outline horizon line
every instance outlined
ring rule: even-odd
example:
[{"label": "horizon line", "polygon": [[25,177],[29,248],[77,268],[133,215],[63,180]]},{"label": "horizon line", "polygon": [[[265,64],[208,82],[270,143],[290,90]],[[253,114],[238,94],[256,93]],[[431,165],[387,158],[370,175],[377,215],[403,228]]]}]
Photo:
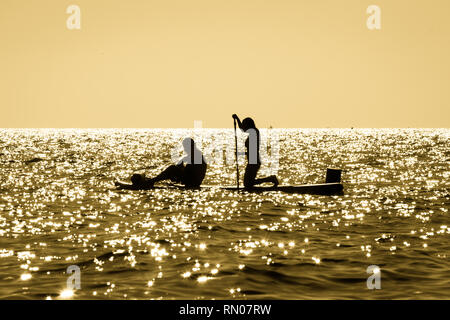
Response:
[{"label": "horizon line", "polygon": [[[176,128],[166,127],[0,127],[0,130],[17,129],[32,129],[30,130],[45,129],[62,130],[66,129],[69,130],[74,129],[78,130],[83,129],[92,129],[96,130],[101,129],[126,129],[147,130],[151,129],[166,130],[188,130],[211,129],[233,129],[233,127],[204,127],[200,128],[188,127],[180,127]],[[261,127],[257,129],[450,129],[450,127],[269,127]]]}]

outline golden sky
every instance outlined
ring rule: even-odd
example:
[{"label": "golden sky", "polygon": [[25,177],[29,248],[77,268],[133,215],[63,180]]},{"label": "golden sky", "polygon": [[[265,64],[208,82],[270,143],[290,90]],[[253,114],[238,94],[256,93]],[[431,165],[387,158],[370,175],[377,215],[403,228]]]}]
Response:
[{"label": "golden sky", "polygon": [[[195,120],[202,120],[204,127],[232,127],[232,113],[253,117],[260,127],[450,127],[450,0],[142,0],[0,0],[0,127],[158,127],[169,128],[192,127]],[[77,4],[81,10],[81,30],[69,30],[66,25],[68,5]],[[381,8],[381,30],[369,30],[366,25],[368,6],[374,4]]]}]

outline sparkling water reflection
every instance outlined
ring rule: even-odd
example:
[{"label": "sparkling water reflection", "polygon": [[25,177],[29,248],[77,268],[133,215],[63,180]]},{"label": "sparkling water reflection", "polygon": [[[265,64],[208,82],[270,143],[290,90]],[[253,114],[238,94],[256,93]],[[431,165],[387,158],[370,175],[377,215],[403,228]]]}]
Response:
[{"label": "sparkling water reflection", "polygon": [[[156,173],[170,162],[172,149],[184,136],[193,134],[193,130],[35,130],[7,129],[0,132],[0,298],[77,299],[124,299],[273,298],[277,299],[342,298],[386,299],[395,298],[450,298],[449,281],[450,223],[448,217],[450,202],[449,129],[348,129],[271,129],[262,133],[276,132],[280,138],[279,178],[282,184],[322,183],[327,166],[343,168],[345,195],[331,197],[274,193],[250,194],[213,189],[201,190],[160,189],[149,191],[116,191],[111,184],[116,179],[125,179],[135,172]],[[204,184],[227,185],[235,183],[235,166],[215,163],[209,167]],[[203,149],[212,150],[210,137],[230,139],[229,151],[233,152],[233,131],[220,129],[196,129],[195,136],[203,139]],[[367,290],[366,267],[377,264],[381,270],[381,290]],[[81,270],[81,290],[66,289],[66,268],[77,264]]]}]

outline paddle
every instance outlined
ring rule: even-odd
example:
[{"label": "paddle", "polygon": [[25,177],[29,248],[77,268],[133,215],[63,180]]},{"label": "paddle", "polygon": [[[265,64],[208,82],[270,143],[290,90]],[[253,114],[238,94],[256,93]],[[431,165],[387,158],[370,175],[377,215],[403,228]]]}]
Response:
[{"label": "paddle", "polygon": [[238,152],[237,137],[236,120],[237,119],[233,118],[234,120],[234,124],[235,142],[235,153],[236,161],[237,179],[237,188],[239,191],[239,171],[238,156]]}]

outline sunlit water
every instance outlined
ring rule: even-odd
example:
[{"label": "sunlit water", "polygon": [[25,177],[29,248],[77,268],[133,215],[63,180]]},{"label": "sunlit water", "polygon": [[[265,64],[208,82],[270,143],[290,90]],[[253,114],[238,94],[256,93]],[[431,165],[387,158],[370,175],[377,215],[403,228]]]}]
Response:
[{"label": "sunlit water", "polygon": [[[0,298],[56,299],[61,298],[90,299],[407,299],[450,298],[450,236],[449,129],[341,130],[334,129],[312,130],[262,130],[263,135],[279,136],[279,177],[283,184],[319,183],[324,181],[326,167],[343,168],[344,195],[336,196],[293,195],[274,192],[257,194],[221,190],[217,188],[202,190],[159,189],[150,191],[116,191],[113,186],[114,179],[126,180],[135,171],[152,175],[171,163],[171,148],[180,144],[182,138],[194,132],[186,130],[13,130],[0,130]],[[235,181],[235,164],[224,160],[223,165],[217,162],[210,164],[204,184],[211,185],[233,185]],[[211,150],[211,139],[225,138],[225,151],[233,155],[234,145],[233,130],[204,130],[195,131],[196,140],[203,136],[203,150]],[[375,264],[381,269],[381,290],[368,290],[366,268]],[[70,291],[67,286],[67,267],[77,264],[81,271],[81,289]]]}]

